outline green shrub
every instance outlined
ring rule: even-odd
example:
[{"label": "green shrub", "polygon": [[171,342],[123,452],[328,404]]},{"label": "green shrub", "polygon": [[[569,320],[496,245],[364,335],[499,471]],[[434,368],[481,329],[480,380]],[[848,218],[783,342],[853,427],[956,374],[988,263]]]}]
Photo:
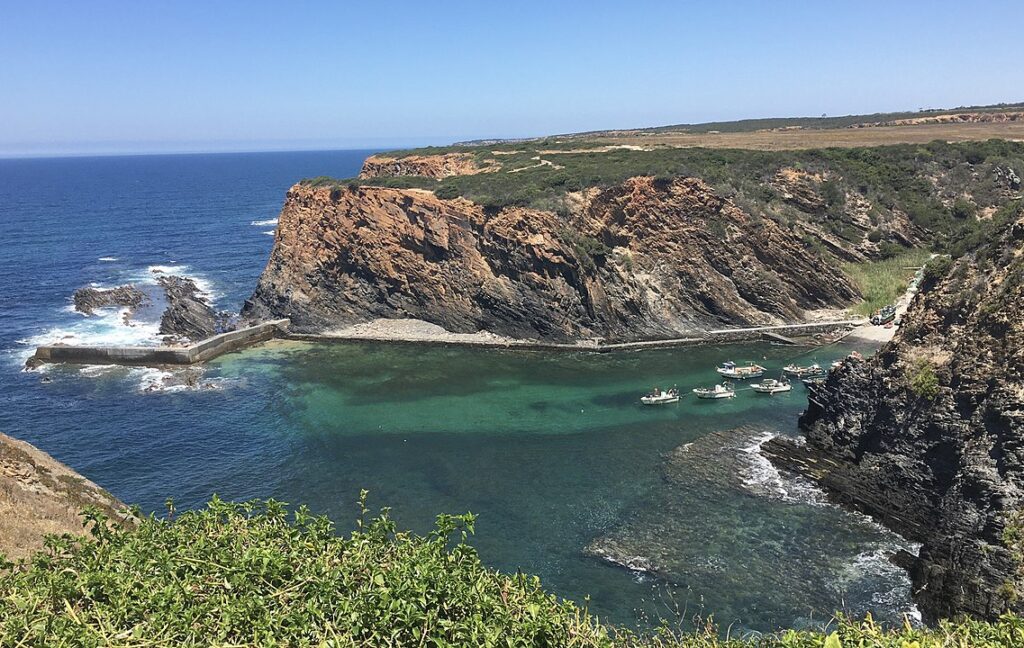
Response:
[{"label": "green shrub", "polygon": [[[907,289],[909,282],[916,272],[915,268],[923,264],[930,254],[926,250],[916,249],[908,250],[896,245],[896,254],[883,260],[864,263],[848,263],[843,266],[844,272],[851,278],[865,301],[853,308],[858,315],[867,316],[882,307],[894,303]],[[896,244],[882,243],[883,253],[887,245]]]},{"label": "green shrub", "polygon": [[100,514],[90,511],[91,538],[52,537],[30,562],[14,565],[0,561],[0,645],[7,646],[401,646],[572,646],[580,648],[828,648],[850,646],[885,648],[1024,645],[1024,621],[1009,614],[995,623],[965,620],[931,629],[883,629],[869,617],[859,623],[840,616],[823,631],[793,630],[747,639],[722,639],[710,622],[691,632],[674,631],[667,625],[647,636],[599,623],[587,610],[544,591],[536,577],[503,574],[484,567],[467,540],[476,519],[472,515],[438,516],[436,530],[423,537],[397,530],[385,509],[377,518],[366,519],[365,491],[359,501],[364,512],[350,536],[338,536],[331,521],[300,508],[291,513],[278,501],[227,503],[214,498],[206,508],[166,519],[147,517],[134,527],[109,528]]},{"label": "green shrub", "polygon": [[560,232],[562,240],[566,242],[572,249],[582,268],[587,271],[592,272],[597,268],[598,263],[604,259],[611,251],[604,243],[593,237],[582,234],[575,230],[565,228]]},{"label": "green shrub", "polygon": [[441,184],[434,192],[437,197],[443,199],[454,199],[460,195],[458,188],[450,184]]},{"label": "green shrub", "polygon": [[944,255],[940,255],[933,258],[924,266],[923,277],[923,282],[925,286],[934,286],[948,274],[954,263],[950,257]]},{"label": "green shrub", "polygon": [[959,219],[973,218],[977,211],[977,207],[971,202],[963,198],[957,198],[952,205],[950,210],[953,217]]},{"label": "green shrub", "polygon": [[938,393],[939,382],[935,367],[929,359],[921,357],[914,360],[908,369],[907,376],[909,386],[911,391],[919,397],[929,400],[934,400]]}]

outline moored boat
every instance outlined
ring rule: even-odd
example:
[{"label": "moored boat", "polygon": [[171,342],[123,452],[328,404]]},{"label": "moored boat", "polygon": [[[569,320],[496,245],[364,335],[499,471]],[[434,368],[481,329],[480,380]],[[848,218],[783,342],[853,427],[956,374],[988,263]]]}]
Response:
[{"label": "moored boat", "polygon": [[658,405],[679,402],[679,391],[675,388],[665,391],[660,390],[656,386],[650,393],[641,397],[641,403],[645,405]]},{"label": "moored boat", "polygon": [[785,379],[780,380],[772,379],[765,379],[758,383],[751,383],[752,390],[758,393],[772,394],[788,392],[792,389],[791,383]]},{"label": "moored boat", "polygon": [[716,371],[724,377],[732,379],[744,379],[761,377],[765,371],[765,368],[754,363],[749,363],[746,365],[738,365],[731,361],[724,363],[716,368]]},{"label": "moored boat", "polygon": [[806,366],[802,366],[792,363],[782,368],[785,375],[801,378],[806,376],[818,374],[822,373],[822,369],[820,365],[816,363]]},{"label": "moored boat", "polygon": [[806,377],[801,380],[805,385],[810,386],[815,386],[823,384],[827,380],[827,376],[823,374],[817,375]]},{"label": "moored boat", "polygon": [[699,399],[722,399],[735,397],[735,390],[731,384],[727,382],[721,384],[717,384],[710,388],[696,388],[692,390]]}]

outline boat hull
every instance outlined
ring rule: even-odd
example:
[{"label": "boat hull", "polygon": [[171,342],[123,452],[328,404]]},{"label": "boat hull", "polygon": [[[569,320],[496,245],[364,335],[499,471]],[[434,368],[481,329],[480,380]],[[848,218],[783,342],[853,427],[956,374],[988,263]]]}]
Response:
[{"label": "boat hull", "polygon": [[642,404],[652,406],[668,404],[672,403],[676,403],[680,400],[678,396],[672,396],[674,397],[660,398],[655,398],[643,397],[640,399]]}]

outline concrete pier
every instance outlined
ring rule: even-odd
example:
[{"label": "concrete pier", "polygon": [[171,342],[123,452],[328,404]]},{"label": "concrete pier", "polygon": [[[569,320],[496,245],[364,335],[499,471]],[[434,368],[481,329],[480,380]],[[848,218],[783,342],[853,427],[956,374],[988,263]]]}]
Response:
[{"label": "concrete pier", "polygon": [[142,366],[177,365],[188,365],[206,361],[228,352],[234,351],[278,336],[286,331],[289,323],[288,318],[260,323],[256,325],[220,334],[186,346],[164,347],[156,346],[78,346],[57,344],[38,347],[32,359],[37,362],[48,363],[137,365]]},{"label": "concrete pier", "polygon": [[570,343],[561,343],[513,339],[494,341],[416,338],[385,335],[378,337],[364,335],[352,336],[336,333],[319,334],[315,333],[288,333],[281,336],[288,339],[319,343],[331,342],[335,343],[376,342],[391,344],[461,346],[484,348],[605,353],[619,351],[686,346],[732,344],[767,339],[784,339],[794,342],[786,336],[807,336],[839,329],[852,329],[865,323],[865,320],[840,320],[822,322],[742,328],[733,328],[694,332],[685,337],[625,342],[609,342],[593,339]]}]

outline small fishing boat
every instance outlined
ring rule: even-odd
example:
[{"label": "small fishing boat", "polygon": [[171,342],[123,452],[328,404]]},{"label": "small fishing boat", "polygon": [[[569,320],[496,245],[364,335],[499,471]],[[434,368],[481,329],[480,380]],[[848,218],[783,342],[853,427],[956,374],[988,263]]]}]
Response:
[{"label": "small fishing boat", "polygon": [[807,386],[815,386],[823,384],[827,379],[827,375],[821,374],[823,375],[817,375],[804,378],[801,381]]},{"label": "small fishing boat", "polygon": [[792,389],[791,383],[785,379],[780,380],[772,379],[766,379],[758,383],[751,383],[752,390],[758,393],[772,394],[788,392]]},{"label": "small fishing boat", "polygon": [[785,366],[783,369],[784,374],[794,377],[801,378],[822,373],[822,369],[820,365],[816,363],[808,366],[799,366],[794,363]]},{"label": "small fishing boat", "polygon": [[721,384],[717,384],[713,387],[709,388],[696,388],[692,390],[699,399],[718,399],[731,398],[735,397],[735,390],[731,384],[727,382]]},{"label": "small fishing boat", "polygon": [[765,371],[765,368],[754,363],[749,363],[746,365],[738,365],[731,361],[724,363],[716,368],[716,371],[724,377],[732,379],[744,379],[761,377]]},{"label": "small fishing boat", "polygon": [[641,403],[645,405],[658,405],[679,402],[679,389],[673,388],[667,391],[663,391],[656,387],[650,393],[641,397]]}]

